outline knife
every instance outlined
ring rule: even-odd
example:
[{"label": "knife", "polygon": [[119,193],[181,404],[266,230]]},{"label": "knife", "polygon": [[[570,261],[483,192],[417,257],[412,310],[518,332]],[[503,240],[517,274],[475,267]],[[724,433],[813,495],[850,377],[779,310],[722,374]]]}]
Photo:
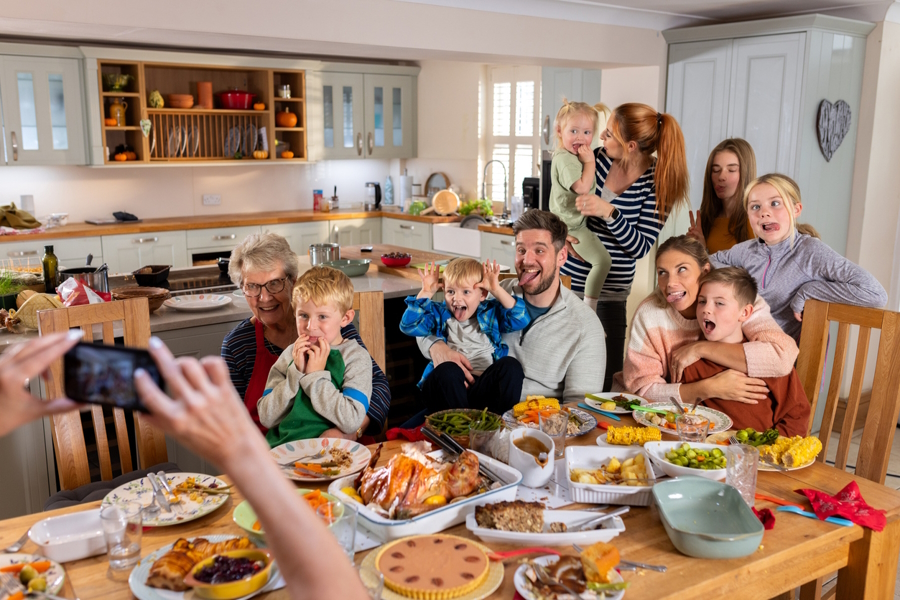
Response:
[{"label": "knife", "polygon": [[163,492],[155,474],[149,473],[147,476],[153,490],[157,502],[161,508],[167,512],[171,512],[171,505]]},{"label": "knife", "polygon": [[621,421],[621,419],[618,415],[601,410],[591,406],[584,403],[578,403],[578,407],[592,411],[600,414],[604,416],[617,421]]}]

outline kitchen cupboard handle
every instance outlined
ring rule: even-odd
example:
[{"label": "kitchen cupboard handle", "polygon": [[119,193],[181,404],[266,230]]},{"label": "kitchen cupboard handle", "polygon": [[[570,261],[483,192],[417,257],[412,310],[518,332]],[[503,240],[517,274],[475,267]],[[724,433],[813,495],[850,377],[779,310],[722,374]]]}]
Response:
[{"label": "kitchen cupboard handle", "polygon": [[406,225],[399,225],[400,229],[414,230],[414,226]]},{"label": "kitchen cupboard handle", "polygon": [[373,135],[370,131],[367,135],[368,155],[372,155],[373,150],[374,146],[374,140]]},{"label": "kitchen cupboard handle", "polygon": [[358,131],[357,136],[357,150],[358,156],[362,156],[363,148],[362,133]]},{"label": "kitchen cupboard handle", "polygon": [[31,250],[29,251],[11,251],[7,252],[8,257],[16,257],[33,256],[37,256],[38,252],[37,250]]},{"label": "kitchen cupboard handle", "polygon": [[339,231],[338,226],[334,224],[333,229],[333,242],[335,243],[339,243],[338,235]]},{"label": "kitchen cupboard handle", "polygon": [[545,117],[542,128],[542,134],[545,146],[549,144],[550,124],[550,116],[545,114]]},{"label": "kitchen cupboard handle", "polygon": [[500,243],[502,245],[513,246],[514,244],[513,242],[505,240],[501,240]]},{"label": "kitchen cupboard handle", "polygon": [[15,131],[11,131],[12,148],[14,161],[17,161],[18,157],[18,150],[17,137]]},{"label": "kitchen cupboard handle", "polygon": [[213,236],[213,240],[215,241],[228,240],[233,240],[236,238],[236,234],[231,234],[229,235],[217,235]]},{"label": "kitchen cupboard handle", "polygon": [[151,237],[149,238],[137,238],[133,239],[133,243],[140,244],[146,243],[157,242],[159,238],[157,237]]}]

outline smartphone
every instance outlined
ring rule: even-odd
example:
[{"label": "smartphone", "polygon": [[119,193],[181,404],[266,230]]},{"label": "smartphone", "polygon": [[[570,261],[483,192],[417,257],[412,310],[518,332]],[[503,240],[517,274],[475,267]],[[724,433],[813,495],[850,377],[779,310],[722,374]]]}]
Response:
[{"label": "smartphone", "polygon": [[360,249],[361,252],[372,252],[373,250],[373,246],[362,246]]},{"label": "smartphone", "polygon": [[134,382],[134,373],[139,368],[144,369],[159,387],[163,388],[161,375],[148,350],[80,342],[64,355],[64,376],[66,397],[79,402],[109,405],[120,408],[147,412],[137,395]]}]

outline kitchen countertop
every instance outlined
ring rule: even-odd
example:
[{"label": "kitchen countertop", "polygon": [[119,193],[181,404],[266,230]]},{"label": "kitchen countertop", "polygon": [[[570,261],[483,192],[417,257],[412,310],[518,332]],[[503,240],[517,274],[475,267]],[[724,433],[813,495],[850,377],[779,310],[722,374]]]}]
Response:
[{"label": "kitchen countertop", "polygon": [[403,220],[427,223],[449,223],[461,221],[461,216],[414,216],[406,213],[383,211],[368,211],[344,209],[326,212],[307,210],[194,216],[148,219],[138,223],[120,223],[109,225],[91,225],[83,222],[50,229],[42,233],[0,236],[0,243],[21,241],[85,237],[167,231],[171,231],[261,225],[385,217]]},{"label": "kitchen countertop", "polygon": [[[416,269],[408,266],[396,268],[383,265],[380,259],[381,255],[386,253],[399,252],[407,253],[411,255],[410,265],[434,261],[449,261],[455,256],[407,248],[386,244],[374,244],[371,252],[361,252],[362,246],[341,246],[341,259],[371,259],[368,275],[377,272],[390,276],[394,276],[419,282],[420,278]],[[421,285],[417,285],[416,290],[420,289]]]},{"label": "kitchen countertop", "polygon": [[511,226],[497,226],[489,224],[478,225],[478,230],[482,232],[492,233],[513,236],[514,234],[513,230]]}]

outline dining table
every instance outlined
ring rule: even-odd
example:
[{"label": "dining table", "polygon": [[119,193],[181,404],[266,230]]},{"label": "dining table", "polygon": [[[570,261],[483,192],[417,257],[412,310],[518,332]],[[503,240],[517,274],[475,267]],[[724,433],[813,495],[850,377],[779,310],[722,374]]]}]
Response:
[{"label": "dining table", "polygon": [[[837,599],[893,599],[900,540],[900,492],[818,461],[805,468],[787,472],[759,471],[756,492],[803,506],[810,511],[808,500],[795,490],[811,488],[834,495],[852,481],[856,481],[865,500],[872,506],[886,511],[887,525],[880,533],[857,525],[848,527],[778,511],[774,528],[766,531],[757,550],[747,557],[730,559],[702,559],[689,557],[676,550],[663,527],[656,506],[634,507],[622,517],[626,530],[611,541],[624,559],[668,567],[666,573],[644,570],[621,573],[629,585],[625,593],[626,600],[652,600],[696,598],[785,599],[800,585],[838,571]],[[65,598],[88,600],[132,598],[126,576],[111,572],[105,554],[63,564],[67,575],[60,595]],[[217,534],[245,534],[232,520],[233,509],[244,499],[236,486],[230,498],[219,509],[198,519],[178,525],[145,529],[141,555],[145,557],[178,539]],[[47,517],[98,508],[99,501],[47,512],[27,515],[0,521],[0,549],[9,546],[36,522]],[[619,422],[597,414],[598,428],[566,442],[568,446],[592,446],[603,432],[602,424],[636,425],[629,415],[622,415]],[[502,585],[487,598],[509,600],[515,597],[513,576],[523,558],[506,559]],[[402,441],[385,441],[378,463],[382,465],[401,449]],[[462,523],[443,532],[476,540]],[[290,598],[285,588],[258,597],[275,600]],[[298,483],[298,487],[326,490],[329,483]],[[758,499],[755,507],[775,510],[775,503]],[[20,552],[35,553],[40,550],[30,540]],[[495,551],[515,549],[512,545],[487,543]],[[355,563],[358,567],[367,553],[377,549],[356,553]],[[559,553],[576,555],[572,547],[558,547]]]}]

